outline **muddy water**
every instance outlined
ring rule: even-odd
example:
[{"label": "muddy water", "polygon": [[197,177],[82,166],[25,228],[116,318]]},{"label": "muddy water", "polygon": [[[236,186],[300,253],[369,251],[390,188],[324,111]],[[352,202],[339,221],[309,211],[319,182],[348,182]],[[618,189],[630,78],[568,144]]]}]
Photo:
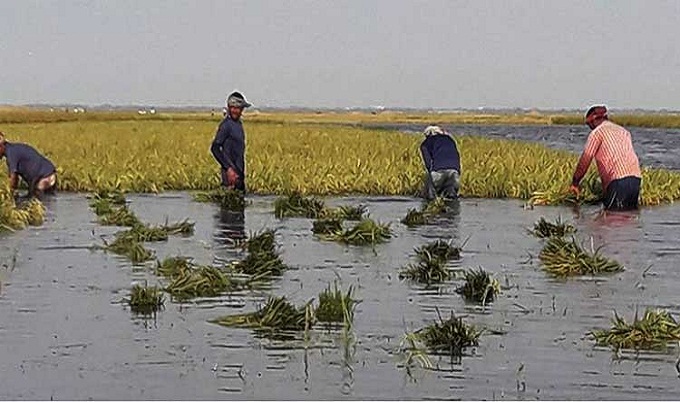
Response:
[{"label": "muddy water", "polygon": [[[667,206],[645,209],[638,214],[598,218],[596,207],[583,209],[578,214],[568,208],[546,207],[525,211],[520,200],[461,200],[459,210],[434,226],[409,229],[398,223],[408,209],[419,206],[418,200],[407,198],[358,198],[328,199],[329,204],[367,203],[372,218],[391,223],[397,237],[373,250],[318,241],[312,236],[310,219],[274,219],[272,198],[254,197],[244,217],[221,214],[213,205],[194,203],[185,192],[155,196],[130,196],[131,208],[146,222],[156,223],[188,217],[196,222],[196,235],[149,245],[160,258],[179,254],[193,256],[198,263],[210,263],[242,257],[231,245],[235,239],[265,228],[277,228],[283,260],[293,268],[273,284],[271,294],[284,295],[301,305],[337,279],[357,288],[358,305],[352,334],[316,328],[308,342],[259,339],[250,330],[219,327],[207,321],[221,315],[252,311],[266,298],[267,291],[241,293],[181,304],[166,299],[166,308],[153,319],[135,316],[122,301],[135,282],[160,283],[148,266],[134,266],[114,255],[87,249],[118,229],[96,225],[83,195],[62,194],[48,202],[49,216],[45,225],[1,237],[0,244],[0,399],[569,399],[675,399],[680,392],[680,380],[674,366],[679,351],[615,357],[607,349],[595,348],[586,332],[607,325],[614,310],[628,318],[648,306],[668,308],[677,318],[680,313],[680,272],[677,268],[680,206]],[[398,280],[397,270],[412,260],[412,249],[434,238],[454,239],[459,244],[469,237],[459,267],[484,267],[499,279],[504,289],[498,301],[484,310],[466,305],[454,290],[460,283],[455,281],[429,290]],[[541,216],[551,219],[561,216],[575,223],[581,239],[589,239],[626,265],[626,271],[610,277],[554,280],[542,272],[535,258],[543,243],[525,232]],[[437,317],[437,312],[464,314],[467,321],[505,334],[485,334],[459,363],[433,356],[434,369],[405,368],[397,349],[404,333],[425,326]]]},{"label": "muddy water", "polygon": [[[553,148],[563,149],[578,153],[583,150],[589,131],[585,125],[579,126],[553,125],[546,126],[534,125],[525,126],[517,125],[441,125],[448,131],[457,135],[479,135],[494,138],[513,139],[540,143]],[[643,166],[680,169],[680,161],[677,157],[680,152],[680,129],[629,127],[625,127],[631,132],[634,147]],[[401,124],[373,126],[378,127],[416,133],[422,133],[425,125]]]}]

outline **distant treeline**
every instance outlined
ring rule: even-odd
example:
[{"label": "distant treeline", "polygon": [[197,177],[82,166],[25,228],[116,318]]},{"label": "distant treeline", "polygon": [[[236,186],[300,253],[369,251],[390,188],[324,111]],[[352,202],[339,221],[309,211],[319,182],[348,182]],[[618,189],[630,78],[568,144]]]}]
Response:
[{"label": "distant treeline", "polygon": [[[639,127],[662,128],[680,128],[680,114],[616,114],[610,112],[610,119],[616,123],[626,127]],[[580,125],[584,124],[584,117],[581,115],[560,115],[558,116],[552,116],[550,120],[552,124],[575,125]]]}]

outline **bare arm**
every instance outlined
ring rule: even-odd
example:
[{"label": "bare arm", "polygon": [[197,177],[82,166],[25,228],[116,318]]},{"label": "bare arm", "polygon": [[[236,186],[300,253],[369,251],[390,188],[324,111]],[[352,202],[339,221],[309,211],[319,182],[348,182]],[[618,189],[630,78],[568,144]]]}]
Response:
[{"label": "bare arm", "polygon": [[19,178],[17,173],[15,172],[11,173],[10,172],[9,185],[10,183],[10,188],[12,192],[16,190],[18,188]]},{"label": "bare arm", "polygon": [[602,139],[600,135],[596,135],[599,133],[591,133],[588,138],[583,153],[582,153],[574,173],[572,181],[572,185],[578,186],[583,177],[586,173],[595,154],[601,145]]}]

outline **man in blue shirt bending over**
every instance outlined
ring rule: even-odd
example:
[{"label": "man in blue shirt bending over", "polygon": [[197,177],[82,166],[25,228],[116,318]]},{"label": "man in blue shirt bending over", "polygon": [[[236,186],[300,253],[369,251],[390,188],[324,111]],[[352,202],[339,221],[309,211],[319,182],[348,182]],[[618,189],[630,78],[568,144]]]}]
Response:
[{"label": "man in blue shirt bending over", "polygon": [[221,175],[222,185],[229,189],[234,189],[245,192],[245,135],[241,120],[242,111],[251,105],[240,92],[233,92],[227,99],[227,107],[225,119],[220,124],[210,148],[213,155],[221,167]]},{"label": "man in blue shirt bending over", "polygon": [[8,167],[10,188],[13,193],[17,190],[20,176],[27,183],[29,191],[28,195],[34,197],[38,197],[45,192],[51,192],[55,191],[57,179],[55,165],[32,147],[26,144],[20,143],[13,143],[6,141],[4,134],[0,131],[0,159],[5,158]]},{"label": "man in blue shirt bending over", "polygon": [[427,173],[426,185],[424,194],[426,199],[430,200],[438,196],[451,199],[457,198],[460,185],[460,176],[461,170],[459,153],[455,142],[451,135],[437,126],[428,126],[424,132],[425,138],[420,147],[422,157]]}]

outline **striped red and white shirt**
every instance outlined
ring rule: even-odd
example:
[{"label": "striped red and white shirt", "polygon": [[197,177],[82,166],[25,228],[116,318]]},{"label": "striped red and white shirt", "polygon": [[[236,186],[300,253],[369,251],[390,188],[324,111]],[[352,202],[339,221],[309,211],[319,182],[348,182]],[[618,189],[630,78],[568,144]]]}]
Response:
[{"label": "striped red and white shirt", "polygon": [[630,176],[641,177],[641,172],[639,162],[633,147],[630,132],[618,125],[607,120],[603,122],[589,134],[584,150],[577,165],[573,178],[573,184],[578,185],[588,169],[593,158],[595,159],[604,191],[610,183],[615,180]]}]

